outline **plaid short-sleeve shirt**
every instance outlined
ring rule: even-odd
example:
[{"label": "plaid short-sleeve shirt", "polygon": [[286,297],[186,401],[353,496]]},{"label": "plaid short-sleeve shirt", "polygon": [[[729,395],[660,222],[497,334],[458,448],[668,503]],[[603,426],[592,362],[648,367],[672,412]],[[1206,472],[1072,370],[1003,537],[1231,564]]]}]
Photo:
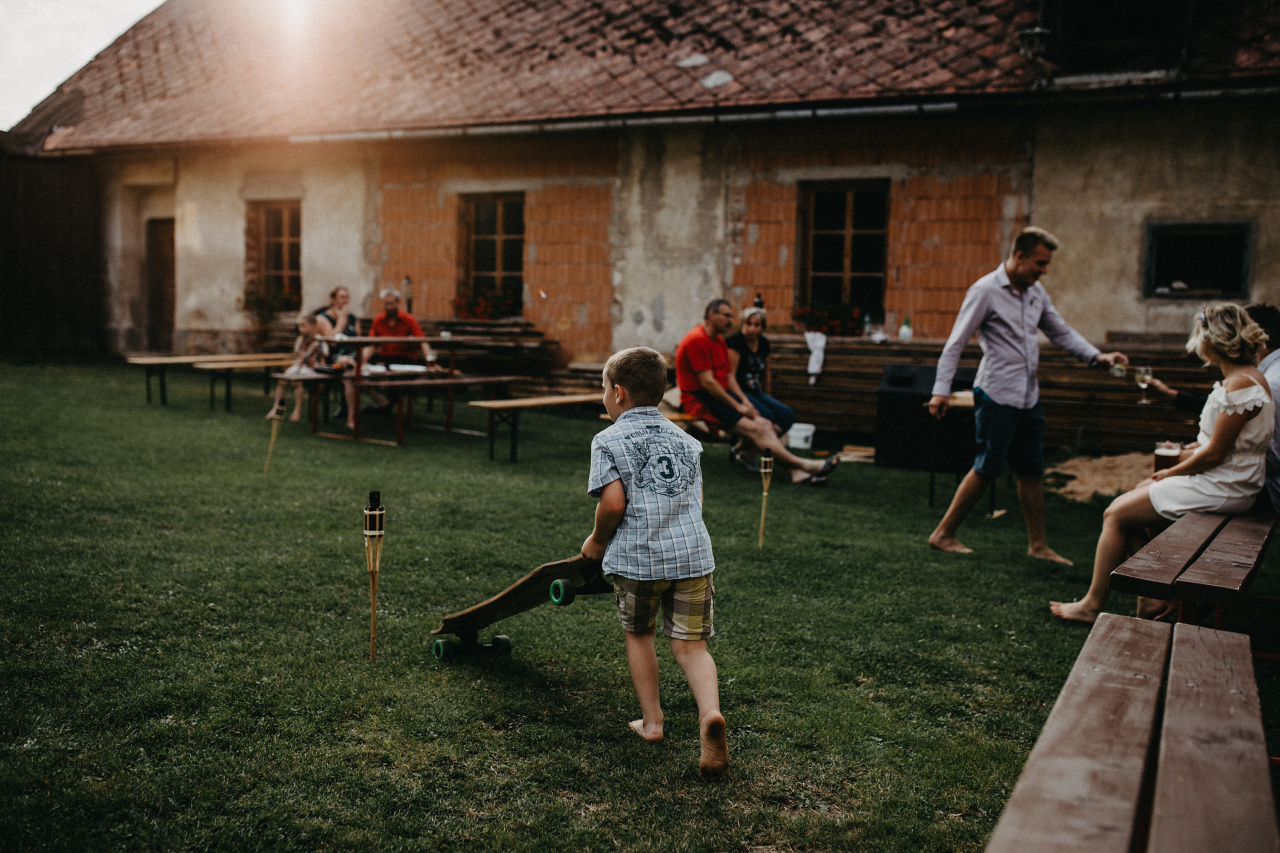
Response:
[{"label": "plaid short-sleeve shirt", "polygon": [[709,535],[702,518],[702,479],[700,467],[701,444],[671,424],[655,407],[638,407],[623,412],[616,423],[597,434],[593,441],[588,493],[597,498],[612,481],[621,479],[626,495],[626,511],[603,557],[604,572],[639,580],[683,579],[701,577],[715,570]]}]

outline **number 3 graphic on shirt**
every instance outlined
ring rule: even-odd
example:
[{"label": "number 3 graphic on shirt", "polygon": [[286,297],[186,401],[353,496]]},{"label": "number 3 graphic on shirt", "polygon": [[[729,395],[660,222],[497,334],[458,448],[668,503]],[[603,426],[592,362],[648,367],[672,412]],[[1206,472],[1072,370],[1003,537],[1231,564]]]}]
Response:
[{"label": "number 3 graphic on shirt", "polygon": [[656,461],[659,465],[658,475],[665,480],[671,480],[675,475],[675,469],[672,460],[670,456],[663,455],[658,457]]}]

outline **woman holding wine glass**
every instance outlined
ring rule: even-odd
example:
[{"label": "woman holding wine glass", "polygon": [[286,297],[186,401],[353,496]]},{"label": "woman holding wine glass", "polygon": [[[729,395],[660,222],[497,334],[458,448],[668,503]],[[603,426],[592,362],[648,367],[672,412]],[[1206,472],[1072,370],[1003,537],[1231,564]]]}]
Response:
[{"label": "woman holding wine glass", "polygon": [[[1063,620],[1093,623],[1102,610],[1109,592],[1109,574],[1147,541],[1146,528],[1164,525],[1191,511],[1238,513],[1248,510],[1263,487],[1266,473],[1265,456],[1274,426],[1274,404],[1268,384],[1255,365],[1268,337],[1240,306],[1230,303],[1212,303],[1197,315],[1186,349],[1222,372],[1223,381],[1216,383],[1202,410],[1198,440],[1191,454],[1175,465],[1162,470],[1115,499],[1105,511],[1089,591],[1083,599],[1069,603],[1050,602],[1051,611]],[[1162,619],[1169,611],[1167,602],[1139,599],[1139,616]]]}]

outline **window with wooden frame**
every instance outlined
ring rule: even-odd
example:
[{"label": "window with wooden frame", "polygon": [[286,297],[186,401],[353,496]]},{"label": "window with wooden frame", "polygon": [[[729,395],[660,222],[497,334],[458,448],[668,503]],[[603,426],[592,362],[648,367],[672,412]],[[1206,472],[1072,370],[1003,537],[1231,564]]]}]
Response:
[{"label": "window with wooden frame", "polygon": [[246,228],[246,301],[254,301],[278,311],[295,311],[301,309],[301,211],[300,200],[250,202],[248,206]]},{"label": "window with wooden frame", "polygon": [[460,203],[463,266],[454,305],[456,314],[463,319],[495,319],[523,316],[524,197],[522,193],[467,196]]},{"label": "window with wooden frame", "polygon": [[860,331],[860,319],[869,316],[875,324],[883,322],[886,272],[889,199],[889,181],[864,181],[838,184],[807,184],[800,187],[799,235],[800,245],[798,296],[800,315],[826,319],[828,325],[839,326],[832,330],[847,333]]},{"label": "window with wooden frame", "polygon": [[1251,227],[1248,223],[1183,223],[1152,224],[1148,225],[1144,295],[1149,297],[1198,299],[1243,298],[1248,296],[1248,259]]}]

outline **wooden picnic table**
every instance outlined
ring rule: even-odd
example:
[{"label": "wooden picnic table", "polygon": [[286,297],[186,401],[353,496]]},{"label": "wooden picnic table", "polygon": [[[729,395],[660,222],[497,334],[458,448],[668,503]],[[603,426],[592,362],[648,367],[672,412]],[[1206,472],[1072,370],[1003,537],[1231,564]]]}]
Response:
[{"label": "wooden picnic table", "polygon": [[1093,627],[1035,745],[988,844],[987,852],[1119,853],[1179,851],[1277,853],[1280,844],[1260,705],[1247,636],[1186,624],[1168,624],[1103,613]]},{"label": "wooden picnic table", "polygon": [[445,431],[462,432],[479,435],[484,433],[454,428],[452,420],[454,391],[459,388],[489,385],[500,385],[529,380],[528,376],[514,375],[464,375],[456,372],[431,378],[418,373],[404,373],[397,375],[393,372],[363,376],[357,387],[373,387],[406,392],[398,396],[396,407],[397,430],[395,442],[361,437],[359,397],[352,413],[353,430],[351,435],[319,431],[319,397],[314,391],[315,386],[334,381],[355,381],[355,377],[350,373],[334,374],[305,370],[294,374],[275,373],[276,378],[303,383],[314,389],[310,399],[310,425],[311,433],[322,437],[398,446],[403,444],[406,418],[411,424],[414,395],[419,389],[446,391],[446,410]]},{"label": "wooden picnic table", "polygon": [[519,417],[522,410],[534,408],[543,408],[551,406],[592,403],[603,403],[602,392],[538,396],[520,398],[471,401],[471,406],[486,410],[488,416],[487,425],[487,432],[489,440],[489,459],[494,460],[495,428],[503,423],[508,424],[510,429],[510,461],[517,462]]},{"label": "wooden picnic table", "polygon": [[166,373],[168,368],[175,365],[195,365],[222,362],[229,363],[246,362],[271,358],[280,359],[279,364],[284,367],[292,363],[295,357],[292,353],[275,353],[259,352],[257,353],[222,354],[177,355],[135,354],[126,356],[127,363],[144,366],[147,404],[151,403],[151,379],[154,374],[159,378],[160,405],[167,405]]}]

